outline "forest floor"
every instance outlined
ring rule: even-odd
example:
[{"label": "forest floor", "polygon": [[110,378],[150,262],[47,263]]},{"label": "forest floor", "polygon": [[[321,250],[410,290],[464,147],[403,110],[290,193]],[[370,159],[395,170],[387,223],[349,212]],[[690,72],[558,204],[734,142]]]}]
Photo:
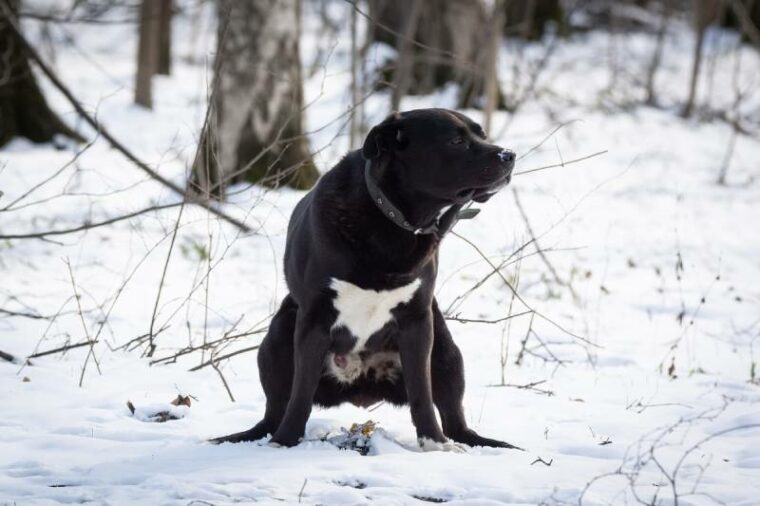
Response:
[{"label": "forest floor", "polygon": [[[0,504],[226,504],[252,502],[264,504],[426,504],[623,504],[636,502],[753,505],[760,496],[760,371],[756,371],[760,341],[760,142],[717,120],[679,118],[677,112],[686,94],[693,39],[685,24],[673,23],[657,80],[660,107],[644,107],[640,83],[655,41],[654,35],[591,33],[560,42],[517,115],[499,111],[494,118],[495,141],[519,153],[518,172],[607,152],[589,159],[515,177],[511,186],[484,205],[477,219],[460,223],[442,246],[437,298],[458,319],[499,320],[510,314],[529,313],[496,323],[450,321],[451,329],[463,353],[467,376],[465,407],[470,425],[480,433],[515,443],[527,451],[472,448],[465,453],[417,452],[409,411],[384,405],[368,410],[350,406],[313,412],[304,443],[282,450],[259,443],[213,446],[206,439],[251,427],[265,410],[253,351],[189,372],[211,356],[198,350],[167,364],[150,365],[145,338],[124,349],[134,339],[156,331],[154,361],[188,346],[227,337],[215,357],[259,344],[269,315],[286,292],[281,267],[287,218],[302,193],[243,186],[233,188],[225,210],[252,225],[256,232],[244,235],[194,206],[169,208],[80,233],[0,242],[0,349],[19,358],[18,364],[0,360]],[[169,179],[183,185],[204,115],[214,24],[208,5],[194,24],[186,15],[176,19],[173,75],[155,78],[154,111],[132,105],[136,32],[133,24],[54,26],[45,40],[36,21],[23,26],[81,101],[125,144]],[[95,142],[87,147],[39,145],[16,139],[0,153],[0,235],[66,229],[178,200],[83,126],[63,97],[41,78],[51,105]],[[320,30],[318,17],[308,11],[302,48],[305,67],[306,123],[318,168],[326,172],[349,148],[344,115],[349,103],[348,31]],[[760,90],[760,58],[747,47],[736,53],[734,36],[711,31],[706,48],[706,68],[696,104],[725,110],[736,88]],[[521,46],[504,43],[502,85],[508,96],[531,77],[512,68],[540,61],[548,41]],[[368,456],[338,448],[322,439],[367,419],[379,424]],[[403,100],[403,108],[454,106],[453,89]],[[388,94],[378,91],[365,102],[370,124],[388,113]],[[93,358],[87,346],[25,362],[24,356],[94,339]],[[535,253],[535,242],[516,253],[531,237],[516,200],[515,192],[546,259]],[[180,419],[155,424],[149,415],[166,410]],[[191,407],[169,405],[179,394],[191,396]],[[723,164],[729,163],[727,185],[715,184]],[[347,17],[348,5],[336,2],[329,13]],[[387,50],[372,48],[369,65],[380,62]],[[741,107],[757,111],[758,96],[751,96]],[[491,264],[501,265],[503,276],[489,276]],[[513,298],[505,279],[518,287],[520,299]],[[480,111],[464,111],[479,121]]]}]

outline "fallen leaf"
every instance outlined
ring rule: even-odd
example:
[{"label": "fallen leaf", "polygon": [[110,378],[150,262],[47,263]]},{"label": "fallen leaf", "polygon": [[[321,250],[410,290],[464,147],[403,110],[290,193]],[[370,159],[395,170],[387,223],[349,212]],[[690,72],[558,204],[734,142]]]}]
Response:
[{"label": "fallen leaf", "polygon": [[191,407],[191,401],[190,396],[184,396],[180,394],[175,399],[171,401],[171,405],[178,406],[183,405],[189,407]]}]

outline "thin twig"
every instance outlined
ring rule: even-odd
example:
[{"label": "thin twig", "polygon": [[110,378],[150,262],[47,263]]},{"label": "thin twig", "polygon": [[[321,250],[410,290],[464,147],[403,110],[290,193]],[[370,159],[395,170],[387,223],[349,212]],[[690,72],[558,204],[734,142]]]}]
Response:
[{"label": "thin twig", "polygon": [[220,338],[198,346],[189,346],[180,350],[172,355],[156,359],[149,361],[150,365],[170,363],[175,363],[179,357],[204,349],[211,349],[217,347],[222,344],[241,338],[266,332],[268,330],[266,327],[236,334],[226,334]]},{"label": "thin twig", "polygon": [[465,324],[468,323],[475,323],[494,324],[509,320],[514,318],[528,314],[532,314],[535,312],[532,310],[527,310],[522,312],[514,314],[510,314],[504,317],[496,319],[476,319],[462,318],[458,316],[446,316],[445,319],[450,321],[454,321]]},{"label": "thin twig", "polygon": [[184,201],[176,203],[152,206],[130,213],[105,220],[100,222],[92,223],[83,223],[82,225],[68,229],[45,231],[33,233],[0,235],[0,239],[41,239],[50,236],[64,235],[88,230],[108,225],[129,219],[152,211],[156,211],[176,207],[184,204]]},{"label": "thin twig", "polygon": [[16,363],[17,361],[16,357],[13,355],[0,350],[0,359],[2,359],[12,363]]},{"label": "thin twig", "polygon": [[73,164],[87,151],[91,148],[98,138],[97,136],[85,145],[82,149],[78,150],[72,158],[50,176],[47,177],[34,185],[21,195],[5,206],[0,209],[0,212],[12,211],[14,206],[26,198],[40,188],[57,177],[64,171]]},{"label": "thin twig", "polygon": [[250,347],[241,349],[236,351],[210,360],[189,369],[190,372],[196,371],[219,362],[241,354],[259,349],[260,345],[256,345]]},{"label": "thin twig", "polygon": [[298,495],[298,503],[301,503],[302,499],[303,493],[307,484],[308,480],[307,478],[304,478],[304,481]]},{"label": "thin twig", "polygon": [[234,397],[226,380],[223,374],[218,366],[218,361],[215,361],[210,364],[219,376],[232,402],[236,402]]},{"label": "thin twig", "polygon": [[552,168],[562,167],[593,158],[607,153],[609,150],[603,150],[580,158],[579,158],[560,163],[517,172],[514,173],[513,176],[526,174],[544,170]]},{"label": "thin twig", "polygon": [[90,345],[90,347],[82,367],[78,386],[82,387],[87,365],[90,357],[92,357],[99,374],[102,374],[100,367],[94,352],[94,346],[97,341],[91,339],[89,333],[81,308],[80,297],[82,297],[78,294],[76,282],[70,262],[67,257],[65,261],[67,266],[71,281],[78,312],[80,319],[87,341]]},{"label": "thin twig", "polygon": [[41,357],[59,353],[63,353],[70,350],[85,346],[93,346],[99,341],[93,340],[89,340],[74,344],[70,344],[53,349],[40,352],[33,353],[27,357],[28,359]]},{"label": "thin twig", "polygon": [[33,319],[43,320],[47,320],[52,317],[25,312],[21,312],[9,310],[0,307],[0,314],[5,314],[9,316],[16,317],[21,317]]},{"label": "thin twig", "polygon": [[594,343],[587,338],[574,333],[566,329],[561,325],[535,309],[525,301],[501,272],[499,267],[495,265],[483,252],[476,244],[458,233],[452,231],[451,233],[464,241],[472,247],[489,265],[493,270],[501,279],[518,300],[527,308],[540,318],[549,323],[561,331],[591,346],[598,347],[600,346]]},{"label": "thin twig", "polygon": [[516,205],[522,217],[528,232],[539,256],[557,283],[562,286],[566,286],[570,291],[574,299],[578,299],[577,294],[571,284],[562,280],[554,267],[548,259],[541,248],[536,237],[527,215],[519,198],[517,190],[513,187],[512,191]]},{"label": "thin twig", "polygon": [[163,267],[154,305],[148,334],[149,344],[146,355],[148,358],[152,357],[156,347],[154,341],[154,328],[160,299],[165,280],[166,275],[173,250],[179,227],[185,206],[185,201],[183,200],[173,229],[168,251],[166,257]]}]

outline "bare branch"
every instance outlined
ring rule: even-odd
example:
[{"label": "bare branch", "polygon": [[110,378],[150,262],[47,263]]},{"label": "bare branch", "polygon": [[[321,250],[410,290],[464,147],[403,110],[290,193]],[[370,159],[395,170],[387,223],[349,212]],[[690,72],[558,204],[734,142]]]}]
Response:
[{"label": "bare branch", "polygon": [[17,24],[12,18],[10,11],[6,4],[2,1],[0,8],[6,16],[7,23],[27,52],[57,89],[62,93],[80,116],[89,124],[115,149],[120,152],[129,160],[155,180],[190,202],[197,204],[229,223],[234,225],[243,232],[250,232],[248,225],[218,209],[209,201],[198,198],[188,194],[189,192],[161,175],[139,159],[109,132],[96,118],[89,114],[70,91],[57,76],[55,72],[47,65],[33,46],[26,40]]},{"label": "bare branch", "polygon": [[607,149],[579,158],[568,161],[532,169],[517,172],[513,174],[513,176],[526,174],[539,171],[558,167],[562,167],[590,159],[607,153],[609,151]]},{"label": "bare branch", "polygon": [[40,239],[52,236],[64,235],[92,229],[126,220],[149,212],[172,208],[183,205],[184,201],[176,203],[152,206],[130,213],[95,223],[85,223],[77,227],[67,229],[47,231],[23,234],[14,234],[0,235],[0,239]]},{"label": "bare branch", "polygon": [[91,340],[86,341],[74,344],[70,344],[49,350],[38,352],[32,354],[27,357],[28,359],[41,357],[59,353],[63,353],[70,350],[86,346],[93,346],[99,341]]}]

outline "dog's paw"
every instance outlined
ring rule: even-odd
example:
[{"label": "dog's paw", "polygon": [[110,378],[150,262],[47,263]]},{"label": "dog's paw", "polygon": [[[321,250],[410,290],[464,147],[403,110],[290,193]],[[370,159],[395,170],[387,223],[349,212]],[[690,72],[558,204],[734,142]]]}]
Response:
[{"label": "dog's paw", "polygon": [[285,437],[274,435],[268,443],[270,447],[278,448],[287,447],[293,447],[297,445],[301,442],[301,438],[297,437]]},{"label": "dog's paw", "polygon": [[212,444],[217,445],[224,443],[235,443],[255,441],[256,440],[248,431],[244,432],[210,439],[207,441]]},{"label": "dog's paw", "polygon": [[418,443],[423,452],[438,451],[457,453],[467,453],[467,448],[463,445],[451,440],[447,440],[442,442],[435,441],[429,438],[423,437],[418,438]]},{"label": "dog's paw", "polygon": [[471,429],[468,429],[459,433],[452,434],[448,434],[451,439],[457,442],[470,447],[487,447],[512,449],[524,451],[524,449],[507,442],[484,437],[479,435]]},{"label": "dog's paw", "polygon": [[211,443],[216,445],[224,443],[235,443],[256,441],[265,438],[267,435],[267,429],[259,425],[258,425],[248,430],[208,440]]}]

